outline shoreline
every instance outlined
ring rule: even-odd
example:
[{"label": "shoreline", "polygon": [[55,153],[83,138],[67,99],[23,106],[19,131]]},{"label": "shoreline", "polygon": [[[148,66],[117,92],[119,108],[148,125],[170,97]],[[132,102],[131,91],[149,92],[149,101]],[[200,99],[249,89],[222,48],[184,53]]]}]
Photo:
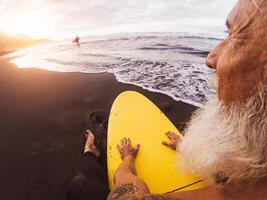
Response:
[{"label": "shoreline", "polygon": [[3,56],[5,56],[14,52],[16,51],[14,50],[6,51],[0,50],[0,57]]},{"label": "shoreline", "polygon": [[[9,62],[12,58],[2,58],[0,62],[0,118],[1,122],[0,127],[1,158],[6,161],[1,164],[1,170],[3,174],[1,181],[2,188],[1,197],[5,199],[65,199],[65,191],[68,181],[78,172],[79,166],[79,162],[83,139],[83,131],[87,128],[93,129],[96,135],[102,139],[101,147],[103,152],[105,150],[106,138],[106,130],[105,130],[93,122],[98,121],[103,121],[105,128],[111,106],[116,97],[122,92],[128,90],[133,90],[141,93],[146,96],[160,108],[179,130],[183,129],[185,124],[189,119],[196,107],[182,102],[177,102],[170,97],[163,94],[148,91],[136,86],[118,82],[113,74],[106,73],[96,74],[90,74],[75,72],[56,72],[34,68],[18,68]],[[102,156],[101,163],[105,168],[105,156]]]}]

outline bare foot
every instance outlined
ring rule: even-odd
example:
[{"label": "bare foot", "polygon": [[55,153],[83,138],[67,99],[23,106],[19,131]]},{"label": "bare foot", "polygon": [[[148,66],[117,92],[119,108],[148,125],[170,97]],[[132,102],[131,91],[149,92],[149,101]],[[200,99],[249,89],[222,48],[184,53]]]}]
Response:
[{"label": "bare foot", "polygon": [[89,130],[85,131],[88,133],[85,134],[86,140],[86,141],[84,149],[84,153],[88,152],[92,152],[96,157],[99,157],[100,153],[99,151],[94,144],[94,140],[95,138],[91,131]]},{"label": "bare foot", "polygon": [[134,158],[135,158],[138,152],[140,145],[141,144],[137,144],[136,147],[133,147],[131,144],[131,140],[128,138],[123,138],[121,141],[121,143],[117,145],[117,148],[121,156],[121,157],[123,161],[126,157],[131,156]]},{"label": "bare foot", "polygon": [[170,148],[174,150],[176,150],[178,144],[181,140],[181,139],[176,133],[172,132],[168,131],[170,132],[166,132],[167,137],[170,139],[170,142],[163,141],[162,144],[169,147]]}]

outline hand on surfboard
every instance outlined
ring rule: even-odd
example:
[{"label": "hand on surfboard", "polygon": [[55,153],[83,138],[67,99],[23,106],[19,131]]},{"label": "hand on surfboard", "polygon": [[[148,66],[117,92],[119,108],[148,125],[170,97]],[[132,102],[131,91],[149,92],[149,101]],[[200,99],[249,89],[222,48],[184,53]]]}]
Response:
[{"label": "hand on surfboard", "polygon": [[177,145],[181,139],[180,138],[176,133],[168,131],[169,132],[166,132],[167,137],[170,139],[170,142],[163,141],[162,144],[174,150],[176,150],[177,146]]},{"label": "hand on surfboard", "polygon": [[121,156],[121,157],[123,161],[126,157],[131,156],[134,158],[135,158],[138,152],[140,145],[141,144],[137,144],[134,148],[131,144],[131,140],[128,138],[124,138],[119,142],[121,143],[116,146]]}]

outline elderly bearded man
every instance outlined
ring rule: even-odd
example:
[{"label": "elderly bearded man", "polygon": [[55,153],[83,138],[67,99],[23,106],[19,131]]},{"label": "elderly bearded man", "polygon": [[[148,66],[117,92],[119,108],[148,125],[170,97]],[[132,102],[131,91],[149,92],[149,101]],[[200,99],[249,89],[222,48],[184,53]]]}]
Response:
[{"label": "elderly bearded man", "polygon": [[267,0],[240,0],[227,18],[227,24],[229,36],[222,42],[209,54],[206,62],[208,66],[216,69],[218,88],[218,96],[211,100],[202,108],[195,113],[180,143],[174,134],[168,132],[171,142],[163,144],[173,147],[177,147],[179,154],[178,162],[183,163],[183,167],[192,171],[211,183],[209,187],[195,191],[174,193],[163,195],[151,194],[145,183],[135,175],[134,160],[138,151],[138,147],[132,147],[129,139],[124,138],[118,147],[123,161],[115,175],[115,190],[110,193],[108,199],[155,199],[210,200],[260,200],[267,199],[267,49]]}]

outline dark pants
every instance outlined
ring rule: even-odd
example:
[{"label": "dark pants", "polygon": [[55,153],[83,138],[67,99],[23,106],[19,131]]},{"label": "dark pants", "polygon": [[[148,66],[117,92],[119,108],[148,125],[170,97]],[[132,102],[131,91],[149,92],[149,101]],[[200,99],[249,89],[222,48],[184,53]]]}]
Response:
[{"label": "dark pants", "polygon": [[107,179],[105,173],[103,169],[97,161],[95,156],[91,153],[88,152],[83,155],[82,160],[82,171],[73,178],[70,182],[68,186],[67,193],[67,199],[70,200],[106,200],[107,197],[109,193],[109,191]]}]

